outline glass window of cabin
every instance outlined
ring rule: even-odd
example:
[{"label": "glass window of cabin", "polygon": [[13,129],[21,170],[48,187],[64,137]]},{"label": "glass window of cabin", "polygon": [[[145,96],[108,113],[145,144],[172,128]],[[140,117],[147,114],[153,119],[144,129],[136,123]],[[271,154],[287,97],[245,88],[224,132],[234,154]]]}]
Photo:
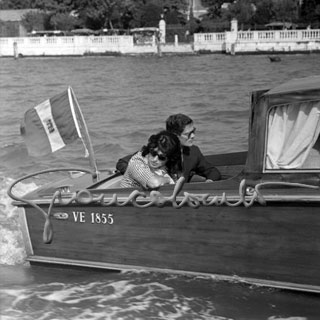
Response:
[{"label": "glass window of cabin", "polygon": [[319,137],[320,129],[320,101],[307,101],[273,107],[270,111],[267,121],[267,130],[265,160],[265,170],[301,170],[320,169],[320,141]]}]

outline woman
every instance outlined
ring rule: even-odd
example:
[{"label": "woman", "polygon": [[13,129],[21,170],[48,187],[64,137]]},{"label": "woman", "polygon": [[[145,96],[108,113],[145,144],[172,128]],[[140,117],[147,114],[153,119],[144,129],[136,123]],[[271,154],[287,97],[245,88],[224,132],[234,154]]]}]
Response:
[{"label": "woman", "polygon": [[181,149],[179,140],[177,136],[167,131],[162,131],[157,134],[153,135],[149,138],[147,146],[145,146],[130,159],[128,166],[121,181],[121,187],[133,187],[145,189],[155,189],[166,184],[174,184],[181,173],[182,164],[181,163]]}]

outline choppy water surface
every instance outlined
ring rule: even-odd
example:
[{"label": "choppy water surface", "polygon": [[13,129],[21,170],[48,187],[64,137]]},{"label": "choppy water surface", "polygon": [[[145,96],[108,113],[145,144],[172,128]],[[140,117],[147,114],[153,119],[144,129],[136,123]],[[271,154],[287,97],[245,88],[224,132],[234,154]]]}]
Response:
[{"label": "choppy water surface", "polygon": [[[238,56],[210,55],[179,57],[112,57],[0,59],[0,286],[0,319],[226,319],[307,320],[320,318],[320,296],[271,289],[252,287],[236,282],[232,283],[220,281],[211,277],[192,277],[142,272],[113,273],[85,271],[76,271],[47,268],[30,268],[25,261],[25,249],[19,226],[19,210],[13,206],[6,193],[9,184],[16,178],[28,173],[52,167],[88,167],[81,143],[76,143],[54,154],[40,158],[29,157],[19,133],[19,125],[25,111],[71,86],[76,94],[87,122],[100,168],[113,168],[117,159],[140,148],[146,141],[149,135],[163,128],[165,120],[170,114],[180,112],[188,114],[194,119],[197,130],[197,143],[205,153],[240,151],[247,149],[247,133],[251,90],[272,86],[293,78],[320,74],[320,54],[304,55],[282,55],[280,63],[270,63],[268,56]],[[39,178],[19,185],[18,193],[24,193],[42,183]]]}]

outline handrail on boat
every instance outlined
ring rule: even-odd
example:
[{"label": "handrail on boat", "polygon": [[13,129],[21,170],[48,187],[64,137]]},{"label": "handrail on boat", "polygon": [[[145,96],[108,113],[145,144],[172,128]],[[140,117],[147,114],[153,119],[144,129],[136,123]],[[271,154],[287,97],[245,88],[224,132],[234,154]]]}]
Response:
[{"label": "handrail on boat", "polygon": [[[91,175],[95,173],[90,170],[82,168],[51,168],[53,169],[48,169],[29,174],[18,179],[13,182],[8,188],[7,193],[12,199],[23,202],[31,206],[40,211],[43,215],[45,219],[45,223],[44,227],[43,238],[44,243],[51,243],[53,236],[53,231],[52,224],[50,220],[50,215],[54,202],[52,201],[49,208],[48,213],[35,203],[32,201],[18,196],[13,194],[12,190],[18,183],[22,181],[38,175],[52,172],[65,171],[72,171],[83,172],[91,174]],[[60,191],[56,191],[54,198],[57,196],[56,193],[60,193]]]},{"label": "handrail on boat", "polygon": [[248,186],[245,179],[241,180],[239,187],[239,198],[230,201],[224,191],[220,197],[213,194],[192,194],[185,191],[183,197],[177,202],[177,197],[183,187],[185,181],[184,177],[180,177],[174,187],[172,195],[168,197],[163,196],[160,192],[155,190],[151,191],[149,200],[145,203],[138,203],[137,198],[141,197],[146,198],[146,193],[141,191],[135,190],[125,199],[119,202],[116,194],[113,194],[110,201],[105,201],[105,194],[93,195],[87,188],[73,193],[67,201],[63,202],[61,196],[62,192],[61,189],[55,191],[50,202],[49,207],[47,212],[31,200],[25,199],[13,194],[12,189],[18,183],[24,180],[37,175],[51,172],[62,171],[72,171],[85,172],[91,174],[92,171],[85,169],[64,168],[62,169],[49,169],[30,174],[14,181],[9,187],[7,192],[10,197],[17,201],[23,202],[33,207],[41,212],[45,219],[43,238],[44,243],[51,243],[53,236],[53,228],[50,219],[52,209],[58,198],[60,204],[67,205],[74,201],[84,205],[92,203],[99,203],[103,206],[125,206],[131,203],[134,207],[144,208],[154,206],[162,207],[169,203],[174,207],[178,209],[186,205],[196,209],[201,205],[206,206],[210,206],[214,205],[218,206],[225,205],[233,207],[241,205],[248,207],[252,206],[256,201],[261,205],[266,205],[266,200],[261,192],[262,188],[273,186],[278,186],[299,187],[313,189],[319,189],[319,187],[304,184],[285,182],[262,182],[257,184],[253,187]]}]

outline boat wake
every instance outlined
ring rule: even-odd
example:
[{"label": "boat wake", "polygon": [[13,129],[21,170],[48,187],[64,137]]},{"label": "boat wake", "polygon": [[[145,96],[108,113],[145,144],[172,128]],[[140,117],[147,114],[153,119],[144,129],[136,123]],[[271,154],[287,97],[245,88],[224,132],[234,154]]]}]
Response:
[{"label": "boat wake", "polygon": [[[21,319],[28,320],[39,319],[43,320],[56,319],[66,319],[70,320],[81,319],[131,320],[160,319],[215,320],[257,319],[266,320],[308,320],[309,318],[302,316],[275,316],[277,313],[276,298],[277,291],[267,289],[243,287],[222,281],[199,277],[182,277],[178,275],[147,272],[95,273],[57,270],[40,267],[33,271],[29,268],[24,277],[24,282],[14,286],[2,285],[0,291],[0,298],[2,306],[0,313],[1,319],[8,320]],[[264,311],[254,311],[252,305],[252,298],[261,297],[255,302],[263,306]],[[243,308],[243,303],[248,303],[247,308]],[[33,278],[37,280],[29,280]]]},{"label": "boat wake", "polygon": [[[25,246],[19,224],[19,216],[22,212],[23,209],[20,209],[12,205],[12,199],[7,194],[7,190],[9,186],[13,181],[13,179],[7,178],[2,178],[0,192],[0,264],[5,265],[19,265],[25,263],[26,255]],[[19,184],[15,189],[15,193],[22,195],[38,187],[35,183],[29,183],[27,184]]]},{"label": "boat wake", "polygon": [[39,319],[43,320],[50,319],[161,319],[185,319],[224,320],[231,319],[215,315],[215,308],[212,302],[179,294],[172,287],[153,281],[141,283],[134,279],[120,279],[116,281],[83,282],[75,284],[53,283],[31,286],[26,289],[22,288],[14,289],[0,289],[0,298],[4,305],[10,306],[1,310],[2,319]]}]

